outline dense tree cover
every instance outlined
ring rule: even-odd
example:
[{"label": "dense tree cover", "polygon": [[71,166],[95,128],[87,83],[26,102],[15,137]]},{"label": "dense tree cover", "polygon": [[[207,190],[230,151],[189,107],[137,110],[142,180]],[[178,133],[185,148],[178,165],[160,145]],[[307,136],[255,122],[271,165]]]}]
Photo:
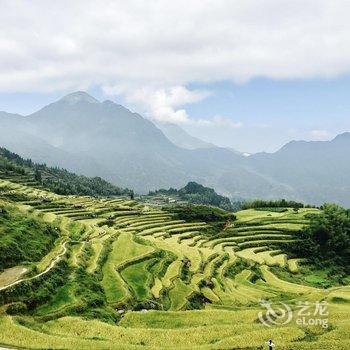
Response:
[{"label": "dense tree cover", "polygon": [[43,222],[36,218],[31,217],[22,213],[12,206],[6,205],[0,203],[0,269],[11,267],[27,261],[39,261],[52,247],[59,233],[54,227]]},{"label": "dense tree cover", "polygon": [[278,200],[263,200],[257,199],[259,200],[247,201],[242,204],[242,209],[257,209],[264,208],[268,209],[273,208],[302,208],[306,207],[308,208],[312,207],[308,205],[304,205],[304,204],[299,202],[282,199]]},{"label": "dense tree cover", "polygon": [[25,281],[10,288],[0,291],[0,304],[17,303],[9,309],[9,313],[20,313],[28,311],[30,312],[39,306],[51,300],[54,294],[60,286],[62,286],[67,280],[70,271],[66,260],[62,260],[52,269],[46,274],[34,279]]},{"label": "dense tree cover", "polygon": [[170,190],[161,189],[154,192],[148,193],[151,195],[161,194],[178,196],[182,200],[195,204],[211,205],[216,206],[223,209],[232,211],[233,209],[232,205],[229,198],[220,195],[216,193],[214,189],[206,187],[202,185],[195,182],[189,182],[186,186],[178,190],[173,188],[168,189]]},{"label": "dense tree cover", "polygon": [[323,267],[330,266],[336,267],[337,272],[345,276],[350,274],[350,212],[334,204],[327,204],[322,207],[322,213],[315,215],[311,218],[311,224],[302,231],[301,236],[301,241],[295,249],[297,254],[307,257],[310,261]]},{"label": "dense tree cover", "polygon": [[208,225],[208,229],[201,229],[202,234],[211,235],[216,234],[227,226],[236,219],[236,215],[231,212],[226,211],[222,209],[209,206],[201,205],[188,204],[186,205],[177,205],[169,207],[164,207],[163,209],[173,214],[175,219],[184,220],[187,222],[206,222]]},{"label": "dense tree cover", "polygon": [[58,177],[51,176],[44,179],[41,182],[43,186],[58,194],[67,195],[71,194],[78,195],[103,196],[126,195],[130,192],[126,189],[122,189],[111,184],[99,177],[90,178],[83,176],[79,176],[75,174],[71,173],[66,170],[55,168],[51,168],[49,173]]},{"label": "dense tree cover", "polygon": [[0,172],[11,175],[9,174],[24,176],[30,181],[35,181],[40,185],[58,194],[67,195],[82,195],[101,196],[124,195],[129,194],[129,189],[122,189],[106,181],[99,177],[90,178],[85,176],[75,174],[63,169],[56,167],[49,167],[44,164],[37,164],[30,160],[24,159],[16,154],[9,151],[3,148],[0,148]]}]

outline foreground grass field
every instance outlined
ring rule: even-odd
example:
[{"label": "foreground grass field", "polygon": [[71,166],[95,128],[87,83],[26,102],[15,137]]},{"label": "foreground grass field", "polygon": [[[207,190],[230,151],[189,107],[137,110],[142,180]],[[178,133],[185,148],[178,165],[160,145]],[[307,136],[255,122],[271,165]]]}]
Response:
[{"label": "foreground grass field", "polygon": [[[350,287],[334,286],[327,289],[321,288],[316,278],[302,279],[304,268],[298,257],[288,255],[288,246],[298,244],[298,233],[309,222],[308,215],[318,213],[317,209],[287,209],[283,211],[245,210],[237,213],[237,220],[227,223],[224,228],[213,232],[206,221],[187,222],[168,211],[155,209],[123,197],[110,199],[55,195],[42,188],[33,188],[17,177],[15,182],[8,176],[0,182],[3,205],[11,205],[19,211],[53,227],[60,232],[51,249],[37,261],[21,261],[0,273],[0,346],[30,349],[258,349],[269,339],[273,339],[280,349],[350,349],[350,344],[347,335],[350,330]],[[313,306],[322,301],[328,303],[328,329],[318,325],[299,325],[296,320],[300,302],[307,302]],[[277,313],[268,326],[261,323],[258,317],[260,311],[266,319],[266,307],[260,305],[262,299],[274,305],[282,302],[290,307],[294,317],[284,325]],[[290,276],[288,281],[281,278],[282,274]],[[297,273],[299,282],[292,280]]]}]

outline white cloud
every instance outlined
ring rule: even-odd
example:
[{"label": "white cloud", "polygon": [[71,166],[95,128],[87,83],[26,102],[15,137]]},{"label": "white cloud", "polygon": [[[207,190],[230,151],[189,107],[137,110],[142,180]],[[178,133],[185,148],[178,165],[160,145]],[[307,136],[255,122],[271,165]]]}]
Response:
[{"label": "white cloud", "polygon": [[[143,106],[147,113],[158,120],[186,123],[192,122],[184,108],[187,104],[197,102],[206,97],[209,92],[185,89],[192,83],[207,83],[227,80],[243,82],[256,77],[265,77],[277,79],[290,79],[322,77],[333,77],[350,72],[350,2],[346,0],[245,0],[203,0],[154,1],[122,0],[63,0],[55,2],[44,0],[29,1],[23,0],[1,0],[0,23],[0,92],[41,92],[60,91],[65,92],[99,86],[111,94],[123,94],[127,100]],[[226,121],[219,118],[214,118],[207,123],[221,124],[223,128]],[[232,128],[241,126],[234,122],[229,122]]]},{"label": "white cloud", "polygon": [[1,29],[0,36],[0,91],[36,91],[69,90],[94,86],[110,86],[131,85],[139,88],[151,85],[157,87],[185,86],[192,82],[208,82],[224,80],[244,81],[253,77],[290,78],[330,77],[350,72],[350,22],[348,18],[350,2],[346,0],[296,0],[292,1],[270,0],[220,0],[212,1],[192,0],[142,2],[136,0],[122,1],[62,0],[54,4],[45,0],[30,1],[20,0],[2,0],[0,16]]},{"label": "white cloud", "polygon": [[330,134],[327,130],[323,130],[315,129],[310,132],[311,136],[314,140],[328,140],[330,138]]},{"label": "white cloud", "polygon": [[142,110],[144,114],[150,118],[160,122],[177,123],[188,123],[192,122],[187,113],[182,107],[189,104],[201,101],[211,94],[209,91],[197,90],[190,90],[182,86],[174,86],[170,88],[157,89],[149,87],[140,88],[124,87],[107,87],[104,89],[107,94],[121,94],[125,95],[126,101],[130,104],[136,106],[137,110]]},{"label": "white cloud", "polygon": [[195,126],[227,128],[237,129],[244,125],[240,122],[235,122],[230,118],[223,116],[217,115],[209,119],[191,119],[183,107],[189,104],[199,102],[213,94],[209,91],[201,90],[190,90],[183,86],[176,86],[166,89],[167,88],[160,89],[146,88],[136,89],[125,87],[108,87],[104,89],[106,93],[111,95],[120,94],[124,95],[128,104],[132,105],[138,110],[142,110],[144,115],[159,122],[167,123],[184,124]]}]

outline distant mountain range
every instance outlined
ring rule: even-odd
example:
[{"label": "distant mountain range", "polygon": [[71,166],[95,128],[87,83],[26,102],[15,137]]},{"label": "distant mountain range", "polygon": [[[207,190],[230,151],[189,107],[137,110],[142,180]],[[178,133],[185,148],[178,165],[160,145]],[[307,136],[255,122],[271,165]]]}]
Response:
[{"label": "distant mountain range", "polygon": [[336,136],[332,141],[293,141],[287,144],[278,151],[272,154],[260,153],[246,158],[246,164],[252,169],[280,183],[286,184],[292,188],[298,197],[309,203],[338,202],[350,208],[350,132]]},{"label": "distant mountain range", "polygon": [[0,112],[0,145],[23,156],[51,166],[61,166],[77,173],[89,176],[99,176],[120,186],[132,188],[137,192],[144,193],[155,189],[172,187],[179,188],[191,180],[216,189],[219,193],[234,198],[285,198],[304,201],[315,204],[320,204],[326,201],[334,201],[350,207],[350,133],[345,133],[328,142],[291,142],[274,154],[261,153],[247,157],[231,150],[214,146],[192,137],[177,127],[157,127],[150,121],[118,104],[110,101],[100,102],[84,92],[75,92],[57,101],[28,116]]}]

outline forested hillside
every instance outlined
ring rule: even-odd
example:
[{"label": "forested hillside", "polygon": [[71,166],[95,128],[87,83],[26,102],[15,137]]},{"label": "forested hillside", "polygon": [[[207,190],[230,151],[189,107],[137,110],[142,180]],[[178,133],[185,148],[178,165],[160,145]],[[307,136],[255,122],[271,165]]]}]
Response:
[{"label": "forested hillside", "polygon": [[160,196],[158,195],[168,196],[171,198],[178,198],[178,199],[186,202],[195,204],[212,205],[229,211],[233,209],[233,206],[229,198],[223,196],[216,193],[214,189],[206,187],[202,185],[195,182],[190,182],[185,186],[178,190],[173,188],[167,189],[162,189],[155,191],[150,191],[149,196]]},{"label": "forested hillside", "polygon": [[55,240],[59,237],[59,233],[58,229],[39,220],[31,215],[26,214],[18,210],[15,206],[7,204],[0,200],[0,270],[28,262],[34,261],[38,261],[52,249]]},{"label": "forested hillside", "polygon": [[299,248],[295,249],[295,253],[308,259],[310,263],[324,269],[330,269],[330,275],[344,281],[350,285],[350,211],[333,204],[327,204],[322,207],[322,214],[313,217],[309,226],[302,231],[301,236],[301,240]]},{"label": "forested hillside", "polygon": [[49,167],[44,164],[37,164],[28,159],[24,159],[18,155],[9,151],[4,148],[0,148],[0,177],[4,179],[9,178],[12,180],[37,186],[46,188],[58,194],[77,195],[108,196],[128,194],[129,190],[120,188],[98,177],[91,178],[84,176],[80,176],[63,169],[56,167]]}]

